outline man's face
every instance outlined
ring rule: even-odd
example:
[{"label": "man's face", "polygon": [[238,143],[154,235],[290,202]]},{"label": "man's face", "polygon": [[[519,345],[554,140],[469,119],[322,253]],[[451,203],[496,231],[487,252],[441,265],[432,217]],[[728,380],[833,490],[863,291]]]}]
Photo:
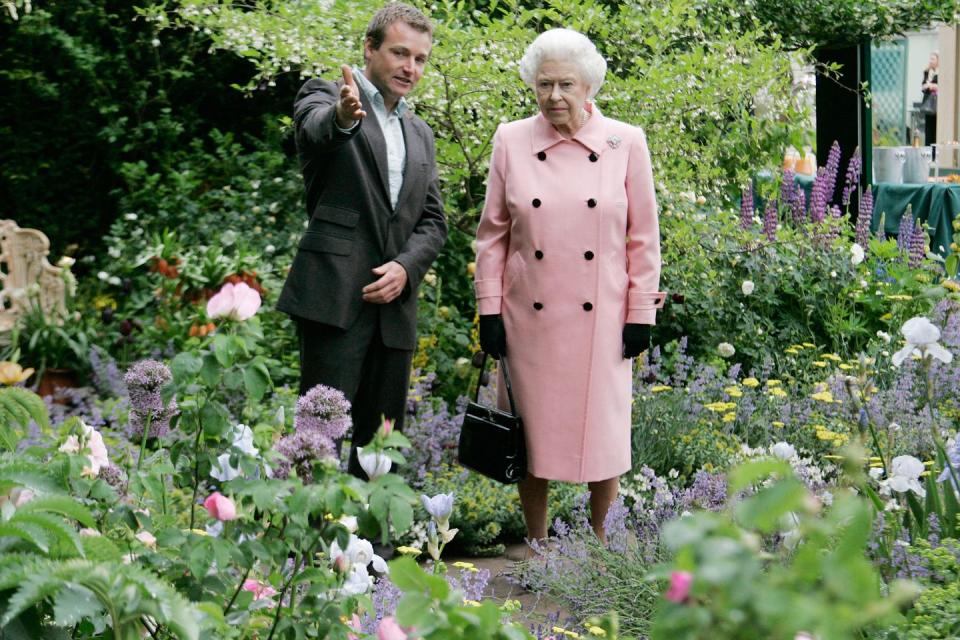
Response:
[{"label": "man's face", "polygon": [[386,29],[384,41],[378,49],[373,49],[371,39],[367,39],[364,46],[366,61],[364,74],[381,93],[387,106],[392,108],[398,100],[411,91],[421,78],[432,47],[431,34],[419,31],[402,21],[396,21]]}]

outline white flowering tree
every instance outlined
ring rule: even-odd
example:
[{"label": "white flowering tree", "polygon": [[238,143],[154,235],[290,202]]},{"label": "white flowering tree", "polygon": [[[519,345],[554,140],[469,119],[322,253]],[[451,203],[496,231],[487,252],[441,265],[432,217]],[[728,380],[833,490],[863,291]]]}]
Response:
[{"label": "white flowering tree", "polygon": [[[798,145],[804,108],[794,88],[791,66],[804,52],[788,54],[760,22],[738,12],[739,4],[728,0],[702,2],[635,0],[613,6],[593,0],[563,0],[536,8],[509,0],[478,10],[472,3],[444,1],[425,8],[436,24],[435,44],[427,74],[413,96],[417,110],[433,127],[437,135],[438,157],[451,221],[462,229],[471,229],[482,202],[491,138],[498,123],[531,115],[537,109],[531,92],[523,86],[515,69],[526,45],[543,29],[562,24],[590,35],[610,64],[607,81],[597,98],[601,110],[611,116],[646,128],[661,188],[721,192],[728,183],[741,180],[752,170],[779,157],[787,140]],[[341,63],[361,64],[361,41],[369,17],[383,3],[379,0],[277,2],[262,0],[242,4],[204,0],[169,0],[142,11],[159,29],[184,26],[208,34],[215,49],[229,50],[250,60],[258,70],[246,89],[267,86],[283,73],[334,78]]]}]

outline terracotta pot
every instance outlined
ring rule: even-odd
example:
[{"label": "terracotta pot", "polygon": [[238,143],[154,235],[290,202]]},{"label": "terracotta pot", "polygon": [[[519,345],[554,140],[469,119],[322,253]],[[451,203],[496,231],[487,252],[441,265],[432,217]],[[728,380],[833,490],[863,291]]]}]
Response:
[{"label": "terracotta pot", "polygon": [[[54,395],[57,390],[62,388],[67,389],[77,387],[77,377],[75,369],[65,368],[46,368],[38,383],[37,392],[41,397]],[[67,400],[59,399],[55,399],[54,401],[61,404],[65,404]]]}]

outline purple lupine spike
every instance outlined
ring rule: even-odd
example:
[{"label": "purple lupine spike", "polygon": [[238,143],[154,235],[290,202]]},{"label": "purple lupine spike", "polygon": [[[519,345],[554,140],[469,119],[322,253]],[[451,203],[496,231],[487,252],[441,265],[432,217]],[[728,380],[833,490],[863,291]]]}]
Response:
[{"label": "purple lupine spike", "polygon": [[811,192],[809,215],[810,221],[816,224],[823,221],[826,216],[827,198],[827,176],[825,167],[819,167],[817,173]]},{"label": "purple lupine spike", "polygon": [[856,188],[859,182],[862,166],[862,159],[859,146],[857,147],[850,159],[847,170],[845,180],[845,184],[842,197],[842,203],[845,207],[850,204],[851,194]]},{"label": "purple lupine spike", "polygon": [[774,199],[770,199],[767,204],[764,215],[763,226],[763,230],[766,237],[770,242],[775,241],[778,218],[778,202]]},{"label": "purple lupine spike", "polygon": [[754,213],[753,192],[752,183],[747,185],[746,189],[742,191],[740,222],[740,228],[743,230],[747,230],[752,226]]},{"label": "purple lupine spike", "polygon": [[872,186],[868,185],[862,196],[859,204],[855,235],[855,242],[865,250],[867,249],[869,243],[870,229],[872,218],[873,201]]},{"label": "purple lupine spike", "polygon": [[828,154],[828,158],[825,166],[826,174],[826,178],[824,190],[825,203],[829,204],[833,199],[835,191],[841,156],[841,151],[838,142],[834,141]]},{"label": "purple lupine spike", "polygon": [[904,252],[908,250],[909,244],[913,229],[913,224],[912,205],[908,204],[905,213],[901,219],[898,232],[897,245],[899,251]]},{"label": "purple lupine spike", "polygon": [[805,219],[806,213],[806,195],[803,189],[797,188],[794,193],[795,197],[791,202],[792,217],[795,225],[799,227]]},{"label": "purple lupine spike", "polygon": [[794,193],[797,188],[795,181],[795,171],[788,169],[783,171],[781,183],[780,198],[780,202],[788,205],[794,201]]},{"label": "purple lupine spike", "polygon": [[841,220],[843,213],[839,205],[832,205],[830,211],[832,220],[830,222],[824,234],[824,240],[829,244],[833,242],[839,235]]},{"label": "purple lupine spike", "polygon": [[908,265],[912,268],[919,268],[926,256],[927,240],[927,234],[922,221],[917,220],[909,241],[909,260]]}]

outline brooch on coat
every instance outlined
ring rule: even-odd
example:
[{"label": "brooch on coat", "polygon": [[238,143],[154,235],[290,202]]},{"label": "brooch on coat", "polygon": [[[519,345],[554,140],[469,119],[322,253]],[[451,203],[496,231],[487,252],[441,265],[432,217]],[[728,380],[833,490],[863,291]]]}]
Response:
[{"label": "brooch on coat", "polygon": [[616,135],[611,135],[613,136],[608,137],[606,141],[609,146],[613,149],[617,149],[620,145],[622,141],[620,137]]}]

